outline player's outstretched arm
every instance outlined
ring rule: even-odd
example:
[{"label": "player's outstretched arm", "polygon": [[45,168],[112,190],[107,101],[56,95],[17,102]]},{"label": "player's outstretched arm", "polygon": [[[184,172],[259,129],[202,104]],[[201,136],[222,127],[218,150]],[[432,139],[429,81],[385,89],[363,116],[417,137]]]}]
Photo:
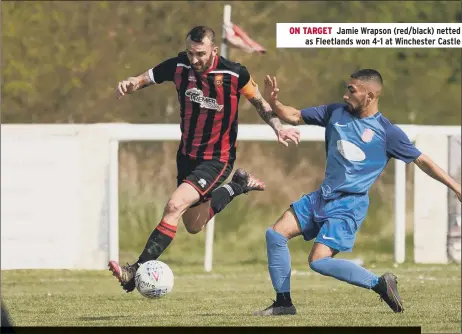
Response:
[{"label": "player's outstretched arm", "polygon": [[273,111],[271,107],[267,101],[263,98],[257,87],[254,96],[248,99],[251,104],[255,107],[261,119],[263,119],[266,123],[272,127],[276,134],[278,139],[278,142],[288,147],[288,142],[289,140],[296,144],[300,143],[300,133],[298,129],[292,128],[284,128],[278,116]]},{"label": "player's outstretched arm", "polygon": [[249,102],[254,106],[257,112],[261,119],[265,121],[267,124],[271,126],[276,133],[284,128],[283,127],[277,115],[273,111],[271,107],[267,101],[263,97],[257,88],[253,97],[248,98]]},{"label": "player's outstretched arm", "polygon": [[134,77],[130,77],[126,79],[119,82],[116,91],[116,96],[118,99],[124,96],[133,92],[151,85],[155,83],[150,76],[148,71]]},{"label": "player's outstretched arm", "polygon": [[461,185],[459,184],[452,178],[441,168],[429,157],[425,154],[421,154],[414,162],[421,170],[434,179],[442,183],[455,192],[460,202],[461,200]]},{"label": "player's outstretched arm", "polygon": [[302,118],[301,111],[293,107],[282,104],[278,99],[278,95],[279,89],[277,83],[276,77],[271,78],[268,74],[265,79],[264,97],[269,103],[272,109],[276,114],[279,117],[285,122],[294,126],[305,123]]},{"label": "player's outstretched arm", "polygon": [[293,128],[286,128],[282,125],[279,117],[273,111],[269,103],[264,99],[259,90],[257,85],[250,75],[247,69],[243,66],[241,66],[238,86],[240,87],[239,92],[247,98],[250,103],[254,106],[258,114],[274,131],[277,136],[278,142],[288,147],[288,141],[291,141],[297,145],[300,141],[300,130]]}]

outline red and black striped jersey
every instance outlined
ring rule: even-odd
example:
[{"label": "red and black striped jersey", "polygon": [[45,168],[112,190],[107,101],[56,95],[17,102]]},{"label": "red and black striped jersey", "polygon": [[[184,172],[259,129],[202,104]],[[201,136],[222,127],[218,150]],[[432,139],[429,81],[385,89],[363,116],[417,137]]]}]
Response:
[{"label": "red and black striped jersey", "polygon": [[175,83],[180,108],[181,124],[181,139],[179,151],[183,154],[195,159],[209,160],[214,159],[224,162],[236,159],[236,154],[238,123],[238,106],[241,93],[249,99],[256,95],[257,87],[245,66],[231,61],[220,56],[216,56],[211,67],[203,73],[196,73],[191,66],[186,53],[181,53],[176,57],[168,59],[148,71],[152,81],[157,84],[167,81]]}]

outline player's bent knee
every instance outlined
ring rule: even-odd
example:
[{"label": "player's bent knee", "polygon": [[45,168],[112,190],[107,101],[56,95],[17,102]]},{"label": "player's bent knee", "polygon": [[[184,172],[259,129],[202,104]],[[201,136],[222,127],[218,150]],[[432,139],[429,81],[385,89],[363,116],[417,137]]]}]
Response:
[{"label": "player's bent knee", "polygon": [[308,262],[311,266],[311,263],[317,260],[319,260],[326,257],[331,257],[331,254],[327,254],[323,252],[311,252],[308,257]]},{"label": "player's bent knee", "polygon": [[319,258],[314,260],[309,260],[309,267],[314,271],[319,273],[320,271],[320,269],[318,265],[318,260],[320,260],[323,258]]},{"label": "player's bent knee", "polygon": [[314,262],[321,259],[328,257],[326,256],[321,256],[317,257],[313,256],[310,255],[308,258],[308,262],[311,269],[315,270],[313,265],[313,261]]},{"label": "player's bent knee", "polygon": [[288,240],[287,238],[283,238],[284,236],[280,233],[276,231],[271,227],[270,227],[266,229],[266,234],[265,234],[267,246],[270,247],[279,244],[286,244]]},{"label": "player's bent knee", "polygon": [[312,267],[312,263],[317,260],[324,258],[326,256],[318,256],[310,254],[308,257],[308,262],[311,268],[313,269]]},{"label": "player's bent knee", "polygon": [[172,214],[180,213],[183,211],[187,209],[189,205],[186,203],[182,201],[173,199],[171,199],[167,202],[165,210],[167,212],[165,213]]},{"label": "player's bent knee", "polygon": [[289,239],[290,239],[301,234],[300,228],[298,224],[297,220],[295,216],[290,209],[284,212],[284,213],[279,219],[271,228],[275,231],[279,233]]},{"label": "player's bent knee", "polygon": [[319,243],[315,243],[312,250],[309,255],[308,260],[309,266],[313,269],[311,265],[313,262],[327,257],[334,257],[337,253],[338,255],[338,251],[323,244]]}]

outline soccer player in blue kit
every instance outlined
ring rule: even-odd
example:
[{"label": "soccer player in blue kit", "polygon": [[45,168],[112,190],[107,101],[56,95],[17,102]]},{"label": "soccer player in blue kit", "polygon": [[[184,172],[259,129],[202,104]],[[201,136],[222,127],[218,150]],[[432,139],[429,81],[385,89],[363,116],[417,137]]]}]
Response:
[{"label": "soccer player in blue kit", "polygon": [[275,224],[266,230],[266,238],[269,274],[276,293],[276,299],[272,305],[265,309],[254,313],[254,315],[285,315],[296,314],[296,308],[292,303],[290,293],[291,259],[287,244],[290,239],[302,235],[306,241],[315,240],[308,260],[311,269],[323,275],[332,277],[350,284],[375,291],[385,301],[394,312],[404,312],[403,303],[398,292],[396,276],[391,273],[385,273],[380,277],[351,261],[333,258],[337,253],[351,251],[355,240],[356,234],[366,216],[369,204],[368,190],[383,170],[391,158],[399,159],[407,163],[413,162],[427,174],[450,188],[461,199],[461,186],[427,156],[419,151],[400,128],[393,124],[379,112],[378,103],[383,83],[381,75],[373,69],[363,69],[351,75],[343,103],[336,103],[299,110],[282,104],[278,99],[278,88],[276,78],[267,76],[265,80],[265,98],[271,105],[273,110],[281,119],[290,124],[296,125],[305,123],[325,127],[326,163],[325,177],[319,189],[303,196],[289,207]]}]

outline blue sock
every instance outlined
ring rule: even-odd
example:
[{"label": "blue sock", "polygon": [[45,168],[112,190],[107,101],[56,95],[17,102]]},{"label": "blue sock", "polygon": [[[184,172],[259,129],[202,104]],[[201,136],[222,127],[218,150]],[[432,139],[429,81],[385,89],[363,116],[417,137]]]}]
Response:
[{"label": "blue sock", "polygon": [[371,289],[378,283],[379,277],[371,272],[351,261],[340,259],[335,259],[331,257],[326,257],[310,263],[310,267],[315,271],[326,276],[330,276],[342,281],[361,287],[368,289]]},{"label": "blue sock", "polygon": [[291,262],[290,252],[287,245],[288,239],[271,228],[268,228],[266,232],[267,253],[268,259],[268,267],[273,286],[278,295],[290,292]]}]

